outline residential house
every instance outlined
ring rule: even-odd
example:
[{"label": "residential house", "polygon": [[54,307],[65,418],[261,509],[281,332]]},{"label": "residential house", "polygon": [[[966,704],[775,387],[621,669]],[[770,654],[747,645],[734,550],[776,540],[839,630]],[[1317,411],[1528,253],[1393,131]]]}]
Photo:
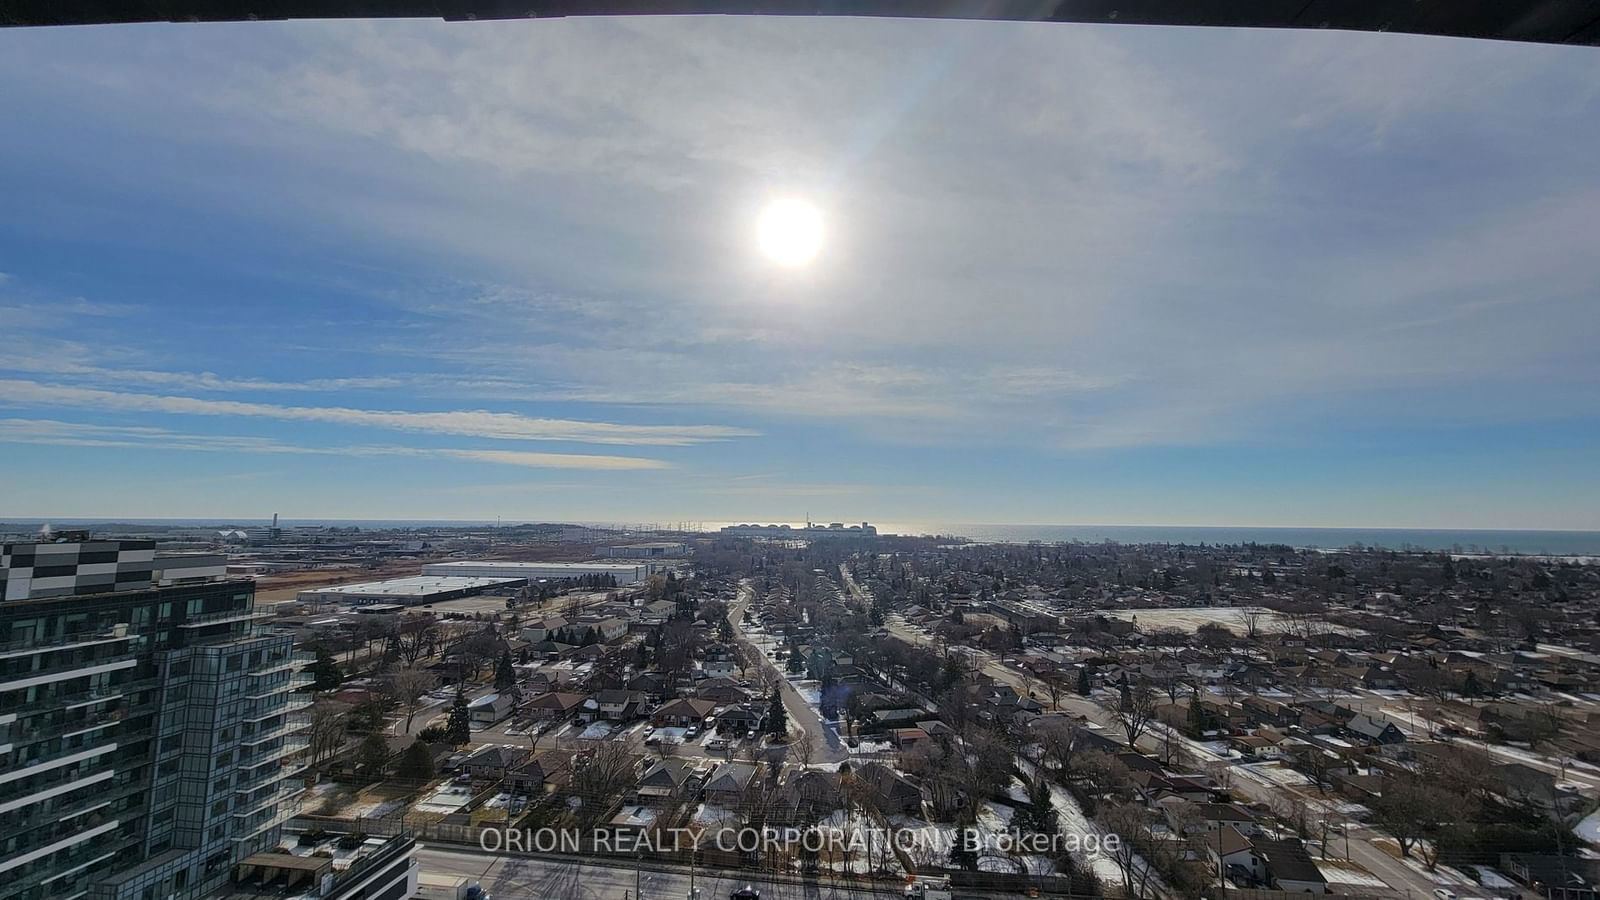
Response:
[{"label": "residential house", "polygon": [[469,718],[472,724],[480,726],[491,726],[509,715],[515,706],[515,696],[510,693],[489,693],[473,699],[468,703]]},{"label": "residential house", "polygon": [[526,715],[536,720],[560,720],[573,716],[589,698],[586,694],[569,692],[553,691],[534,697],[523,704],[523,709]]},{"label": "residential house", "polygon": [[752,730],[759,730],[765,720],[765,710],[752,704],[742,704],[723,709],[716,713],[715,726],[718,733],[726,735],[740,735]]},{"label": "residential house", "polygon": [[1297,710],[1285,704],[1260,696],[1253,695],[1247,697],[1241,702],[1241,706],[1250,723],[1255,726],[1264,725],[1282,727],[1297,724],[1299,715]]},{"label": "residential house", "polygon": [[507,745],[489,745],[481,747],[470,755],[463,764],[462,769],[475,780],[500,780],[507,777],[508,772],[523,764],[528,759],[529,749]]},{"label": "residential house", "polygon": [[704,760],[674,757],[657,761],[648,767],[633,791],[639,803],[666,803],[679,800],[688,800],[697,794],[711,768]]},{"label": "residential house", "polygon": [[813,822],[843,807],[844,803],[839,773],[794,767],[786,772],[780,786],[783,810],[792,822],[799,823]]},{"label": "residential house", "polygon": [[1391,722],[1364,713],[1353,716],[1346,725],[1348,732],[1370,744],[1379,745],[1391,745],[1404,743],[1406,739],[1404,733]]},{"label": "residential house", "polygon": [[531,796],[559,789],[570,781],[574,754],[570,751],[556,750],[545,750],[515,766],[506,773],[504,784],[506,791]]},{"label": "residential house", "polygon": [[1261,858],[1257,855],[1250,836],[1229,825],[1225,825],[1204,837],[1203,845],[1213,870],[1223,877],[1246,885],[1266,882],[1266,874]]},{"label": "residential house", "polygon": [[1219,832],[1223,827],[1229,827],[1246,836],[1253,837],[1262,834],[1262,825],[1254,814],[1242,806],[1230,803],[1195,803],[1187,807],[1187,813],[1199,822],[1204,830],[1209,833]]},{"label": "residential house", "polygon": [[1293,893],[1306,893],[1321,894],[1329,892],[1328,883],[1302,842],[1293,838],[1273,840],[1258,837],[1251,840],[1254,853],[1262,860],[1267,876],[1267,881],[1278,890]]},{"label": "residential house", "polygon": [[558,630],[565,627],[569,624],[567,620],[560,616],[552,616],[524,624],[519,633],[522,640],[530,644],[537,644],[551,639],[552,635]]},{"label": "residential house", "polygon": [[876,762],[868,762],[853,772],[852,777],[866,787],[881,813],[888,814],[918,815],[922,811],[923,795],[921,788],[904,775],[889,766]]},{"label": "residential house", "polygon": [[627,690],[636,691],[642,693],[652,702],[659,702],[665,699],[668,694],[670,685],[666,677],[660,673],[652,672],[646,672],[635,676],[626,683]]},{"label": "residential house", "polygon": [[704,655],[700,662],[700,670],[703,675],[709,678],[731,677],[738,669],[737,662],[732,651],[727,646],[719,644],[706,648]]},{"label": "residential house", "polygon": [[626,721],[636,718],[643,714],[647,702],[644,693],[622,689],[606,689],[598,692],[584,702],[580,711],[580,716],[591,720]]},{"label": "residential house", "polygon": [[920,719],[926,717],[928,711],[918,708],[894,708],[875,710],[870,716],[869,725],[879,729],[888,729],[911,726]]},{"label": "residential house", "polygon": [[744,703],[754,698],[754,692],[741,683],[730,678],[709,678],[697,686],[695,692],[696,696],[715,701],[719,704]]},{"label": "residential house", "polygon": [[717,705],[715,701],[705,699],[681,698],[668,702],[656,709],[652,716],[652,721],[655,725],[680,727],[697,726],[714,711]]},{"label": "residential house", "polygon": [[705,784],[704,791],[707,803],[725,808],[735,808],[741,805],[751,784],[756,776],[756,767],[750,764],[733,762],[720,765],[712,774]]},{"label": "residential house", "polygon": [[911,750],[929,741],[930,737],[926,731],[919,727],[897,728],[890,731],[890,740],[894,746],[903,751]]}]

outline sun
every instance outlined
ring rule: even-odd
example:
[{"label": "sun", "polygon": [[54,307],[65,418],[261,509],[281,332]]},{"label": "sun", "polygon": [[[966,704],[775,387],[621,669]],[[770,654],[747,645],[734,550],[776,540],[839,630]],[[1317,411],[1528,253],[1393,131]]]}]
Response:
[{"label": "sun", "polygon": [[800,199],[784,199],[769,203],[761,213],[757,225],[757,238],[760,251],[769,260],[784,267],[800,267],[809,263],[818,255],[823,237],[822,213],[812,204]]}]

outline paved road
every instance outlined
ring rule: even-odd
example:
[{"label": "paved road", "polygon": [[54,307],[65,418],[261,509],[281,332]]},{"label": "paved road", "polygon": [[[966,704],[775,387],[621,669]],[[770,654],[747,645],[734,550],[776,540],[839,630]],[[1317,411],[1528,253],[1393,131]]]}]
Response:
[{"label": "paved road", "polygon": [[[437,845],[424,845],[416,852],[421,871],[465,876],[479,882],[494,900],[522,900],[526,898],[561,898],[565,900],[686,900],[689,896],[691,875],[677,871],[660,871],[554,858],[501,857]],[[754,877],[711,870],[696,871],[693,881],[703,900],[726,900],[732,891],[749,885],[760,891],[762,900],[861,900],[904,896],[894,885],[877,890],[838,884],[823,876],[812,882],[764,881]],[[1018,896],[987,894],[991,897]]]},{"label": "paved road", "polygon": [[736,600],[729,613],[730,620],[734,623],[737,639],[775,678],[781,692],[789,721],[801,727],[812,747],[812,764],[838,763],[850,759],[850,754],[840,740],[836,731],[823,722],[818,714],[800,695],[777,664],[749,639],[744,630],[743,615],[754,598],[754,590],[749,580],[741,581]]}]

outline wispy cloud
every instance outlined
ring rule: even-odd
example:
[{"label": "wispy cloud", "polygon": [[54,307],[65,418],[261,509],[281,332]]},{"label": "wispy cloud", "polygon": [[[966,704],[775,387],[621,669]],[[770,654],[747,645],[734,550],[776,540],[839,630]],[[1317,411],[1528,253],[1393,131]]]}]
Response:
[{"label": "wispy cloud", "polygon": [[176,451],[350,456],[403,456],[461,460],[533,468],[574,469],[605,471],[657,470],[671,468],[670,463],[654,459],[622,456],[371,445],[321,447],[290,444],[272,439],[249,436],[187,434],[154,427],[101,425],[53,420],[9,418],[0,420],[0,442],[55,446],[129,448]]},{"label": "wispy cloud", "polygon": [[74,407],[107,410],[238,417],[256,417],[292,421],[304,421],[513,440],[558,441],[605,444],[681,446],[755,435],[747,429],[713,425],[639,425],[530,417],[517,414],[476,410],[440,412],[383,411],[333,407],[309,407],[111,391],[14,379],[0,379],[0,403],[16,406]]}]

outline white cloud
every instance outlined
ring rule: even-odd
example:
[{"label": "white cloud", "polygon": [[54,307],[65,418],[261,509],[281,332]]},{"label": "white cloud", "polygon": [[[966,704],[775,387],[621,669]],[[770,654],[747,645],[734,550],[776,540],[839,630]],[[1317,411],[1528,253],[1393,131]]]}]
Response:
[{"label": "white cloud", "polygon": [[641,445],[688,445],[753,435],[749,430],[717,425],[637,425],[530,417],[516,414],[476,410],[438,412],[382,411],[332,407],[309,407],[120,392],[11,379],[0,379],[0,403],[31,406],[66,406],[92,409],[216,416],[257,417],[293,421],[305,421],[514,440],[566,441],[585,443]]},{"label": "white cloud", "polygon": [[466,449],[446,449],[375,445],[318,447],[288,444],[264,437],[188,434],[153,427],[86,424],[52,420],[9,418],[0,420],[0,442],[56,446],[130,448],[177,451],[351,456],[405,456],[463,460],[532,468],[576,469],[606,471],[658,470],[672,467],[665,461],[635,457]]}]

